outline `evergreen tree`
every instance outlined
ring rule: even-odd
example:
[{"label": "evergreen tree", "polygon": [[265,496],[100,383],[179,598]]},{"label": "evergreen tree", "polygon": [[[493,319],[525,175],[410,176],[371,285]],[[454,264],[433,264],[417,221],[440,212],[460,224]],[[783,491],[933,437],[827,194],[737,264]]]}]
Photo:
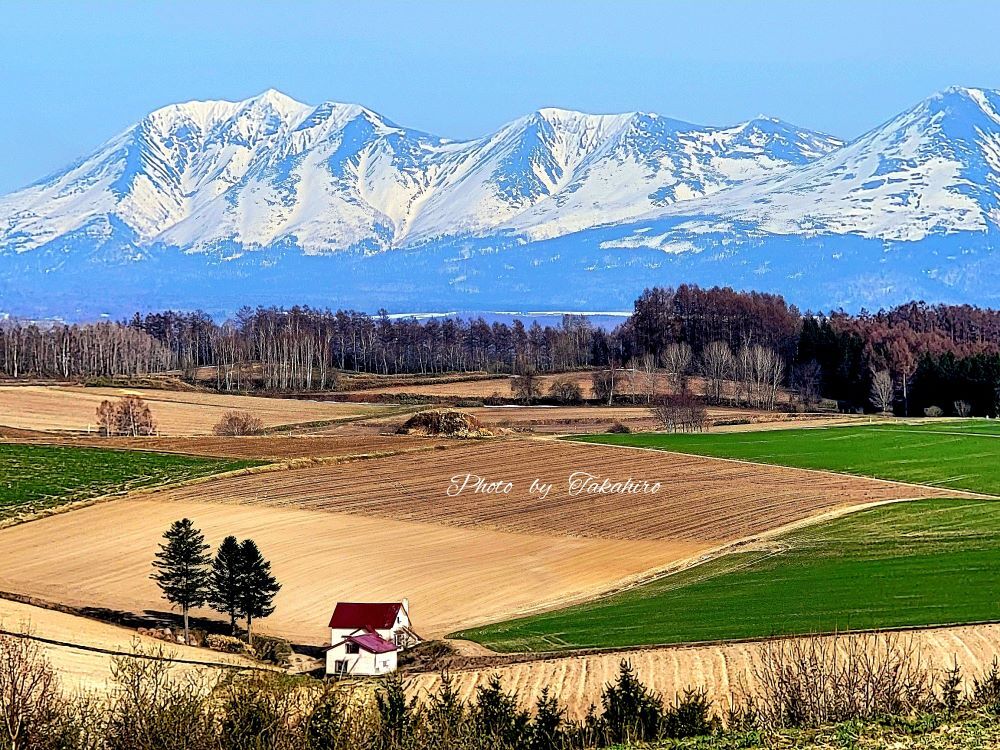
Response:
[{"label": "evergreen tree", "polygon": [[272,574],[270,562],[265,559],[252,539],[245,539],[239,547],[238,599],[240,612],[246,620],[247,628],[247,642],[252,644],[252,623],[254,619],[265,618],[274,611],[273,599],[281,587]]},{"label": "evergreen tree", "polygon": [[220,546],[212,563],[207,601],[212,608],[221,613],[229,616],[233,636],[237,635],[237,619],[241,612],[240,591],[241,556],[240,545],[235,536],[230,535],[225,538]]},{"label": "evergreen tree", "polygon": [[204,605],[207,596],[210,558],[203,534],[194,527],[190,519],[185,518],[173,523],[163,536],[165,543],[161,544],[153,562],[155,570],[151,577],[157,581],[165,599],[182,610],[185,643],[189,645],[189,609]]},{"label": "evergreen tree", "polygon": [[549,687],[544,687],[538,699],[535,717],[532,723],[528,745],[528,750],[561,750],[569,744],[564,728],[564,710],[560,705],[557,698],[549,694]]}]

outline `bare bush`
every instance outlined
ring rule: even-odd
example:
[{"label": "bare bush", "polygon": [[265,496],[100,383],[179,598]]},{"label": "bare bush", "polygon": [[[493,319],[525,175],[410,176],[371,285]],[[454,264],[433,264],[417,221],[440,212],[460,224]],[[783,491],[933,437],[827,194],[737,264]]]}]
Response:
[{"label": "bare bush", "polygon": [[960,417],[967,417],[971,415],[972,409],[971,405],[968,401],[960,400],[956,400],[953,405],[955,414]]},{"label": "bare bush", "polygon": [[28,637],[0,635],[0,747],[16,750],[43,750],[59,748],[69,743],[64,742],[74,731],[70,704],[63,697],[56,675],[37,642]]},{"label": "bare bush", "polygon": [[556,402],[560,404],[580,404],[583,400],[583,394],[579,384],[572,379],[567,377],[558,377],[552,381],[549,390],[549,396]]},{"label": "bare bush", "polygon": [[262,434],[264,427],[262,420],[249,412],[233,410],[225,413],[219,421],[213,428],[213,434],[220,436],[244,436]]},{"label": "bare bush", "polygon": [[145,651],[136,644],[132,647],[136,655],[115,657],[111,666],[112,688],[101,722],[100,732],[106,747],[112,750],[154,750],[171,747],[183,747],[189,750],[209,750],[217,747],[214,715],[210,698],[218,683],[203,673],[190,671],[179,674],[165,659],[169,655],[163,645]]},{"label": "bare bush", "polygon": [[943,416],[944,412],[942,408],[936,405],[932,405],[924,409],[924,415],[928,417],[933,417],[935,418]]},{"label": "bare bush", "polygon": [[678,394],[659,398],[657,402],[650,410],[652,415],[660,424],[662,429],[668,432],[682,432],[703,431],[707,421],[707,411],[704,406],[699,400],[688,394]]},{"label": "bare bush", "polygon": [[156,425],[150,409],[143,399],[134,395],[127,395],[115,402],[108,400],[102,401],[98,407],[96,413],[98,426],[102,435],[111,436],[147,436],[156,434]]},{"label": "bare bush", "polygon": [[850,720],[902,714],[907,711],[924,709],[935,705],[933,674],[909,639],[905,640],[894,634],[862,634],[770,641],[760,646],[753,672],[758,687],[756,707],[761,721],[767,727],[811,727]]}]

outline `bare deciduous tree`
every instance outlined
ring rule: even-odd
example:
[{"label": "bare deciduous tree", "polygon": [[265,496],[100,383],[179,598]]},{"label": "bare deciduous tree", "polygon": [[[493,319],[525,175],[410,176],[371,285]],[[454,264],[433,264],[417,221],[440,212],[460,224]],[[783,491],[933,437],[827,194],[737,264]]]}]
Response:
[{"label": "bare deciduous tree", "polygon": [[133,437],[154,435],[156,431],[156,425],[149,407],[142,399],[134,395],[127,395],[115,402],[104,400],[98,407],[96,413],[98,425],[101,434],[108,436],[120,435]]},{"label": "bare deciduous tree", "polygon": [[678,393],[686,392],[687,388],[688,378],[693,357],[690,345],[685,342],[670,343],[664,350],[663,357],[663,363],[669,377],[673,392]]},{"label": "bare deciduous tree", "polygon": [[643,392],[645,396],[647,405],[651,403],[657,395],[660,374],[657,365],[656,357],[652,353],[648,353],[643,356],[639,362],[639,370]]},{"label": "bare deciduous tree", "polygon": [[703,431],[707,420],[707,411],[701,402],[689,394],[685,393],[664,396],[658,399],[655,405],[650,410],[655,419],[659,422],[663,430],[670,432],[680,432]]},{"label": "bare deciduous tree", "polygon": [[592,387],[595,398],[602,400],[606,400],[609,405],[613,404],[617,389],[620,384],[621,374],[621,369],[617,363],[613,358],[609,362],[608,367],[603,370],[595,371],[592,376]]},{"label": "bare deciduous tree", "polygon": [[870,395],[871,402],[881,413],[886,414],[891,410],[893,404],[894,388],[892,377],[890,373],[887,369],[872,372]]},{"label": "bare deciduous tree", "polygon": [[729,345],[721,341],[715,341],[705,345],[699,360],[699,372],[706,380],[706,395],[712,403],[720,403],[723,399],[725,384],[734,377],[735,369],[735,361]]},{"label": "bare deciduous tree", "polygon": [[537,371],[532,363],[522,358],[518,361],[515,374],[510,378],[510,384],[512,395],[526,404],[530,403],[541,395],[541,383],[537,375]]}]

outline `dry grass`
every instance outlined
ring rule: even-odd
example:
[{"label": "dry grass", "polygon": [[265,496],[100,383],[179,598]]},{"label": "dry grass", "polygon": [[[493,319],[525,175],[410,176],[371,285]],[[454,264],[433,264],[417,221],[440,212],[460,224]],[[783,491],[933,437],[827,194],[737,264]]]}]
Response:
[{"label": "dry grass", "polygon": [[33,385],[29,386],[0,386],[0,424],[19,429],[50,431],[86,431],[96,429],[95,411],[102,400],[119,398],[128,394],[138,395],[149,404],[161,435],[208,435],[225,412],[235,409],[249,411],[261,419],[266,427],[349,418],[361,415],[378,414],[381,408],[371,405],[184,392],[119,388],[96,388]]},{"label": "dry grass", "polygon": [[[571,718],[582,719],[591,703],[599,703],[603,686],[615,678],[621,660],[627,657],[645,683],[669,700],[678,692],[690,686],[705,686],[718,707],[727,708],[731,695],[756,692],[754,665],[760,663],[762,646],[758,643],[730,643],[721,645],[656,648],[540,659],[451,673],[460,696],[467,699],[494,674],[499,675],[504,686],[517,692],[523,701],[530,704],[545,686],[567,705]],[[1000,658],[1000,625],[992,624],[907,631],[898,636],[900,643],[913,647],[932,669],[948,668],[957,657],[967,679],[988,668],[993,658]],[[436,690],[440,679],[436,673],[413,676],[407,681],[411,692],[420,696]]]},{"label": "dry grass", "polygon": [[[162,646],[165,656],[188,661],[242,665],[252,665],[240,657],[208,650],[170,644],[145,636],[140,636],[133,630],[85,618],[7,600],[0,598],[0,628],[13,632],[28,633],[51,640],[83,646],[88,648],[77,648],[46,643],[41,645],[43,652],[56,670],[63,685],[69,689],[99,690],[105,687],[110,675],[112,655],[86,649],[131,653],[137,644],[145,653],[151,653]],[[199,668],[192,665],[177,665],[179,671]]]},{"label": "dry grass", "polygon": [[528,535],[284,508],[197,502],[201,499],[231,500],[227,485],[205,485],[192,492],[192,500],[122,499],[0,530],[0,589],[74,606],[97,606],[132,611],[167,609],[149,573],[160,534],[176,519],[189,516],[214,546],[227,534],[254,538],[273,565],[275,575],[283,585],[274,615],[258,625],[262,630],[317,645],[329,639],[328,618],[337,600],[395,600],[409,596],[416,629],[424,636],[439,636],[451,630],[538,606],[579,599],[674,558],[691,555],[691,544],[661,541],[635,542]]}]

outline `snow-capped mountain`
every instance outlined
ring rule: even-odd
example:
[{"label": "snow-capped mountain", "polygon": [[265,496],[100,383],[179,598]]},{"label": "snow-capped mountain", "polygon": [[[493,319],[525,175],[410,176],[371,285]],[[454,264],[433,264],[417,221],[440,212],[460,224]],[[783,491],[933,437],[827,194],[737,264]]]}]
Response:
[{"label": "snow-capped mountain", "polygon": [[119,224],[131,232],[138,247],[154,243],[201,251],[224,242],[257,248],[288,240],[309,254],[359,247],[382,250],[445,236],[522,229],[535,236],[552,236],[607,222],[633,218],[655,207],[706,194],[815,158],[841,145],[838,140],[766,119],[727,129],[704,128],[647,114],[598,115],[547,108],[508,124],[491,136],[460,143],[400,127],[364,107],[328,102],[311,108],[273,90],[243,102],[191,102],[158,109],[75,166],[0,200],[0,248],[26,251],[86,227],[95,237]]},{"label": "snow-capped mountain", "polygon": [[[846,145],[799,168],[785,171],[767,179],[748,182],[700,203],[697,211],[726,219],[753,223],[761,232],[776,234],[850,234],[886,240],[917,241],[932,235],[965,231],[982,232],[996,228],[1000,217],[997,198],[1000,193],[1000,92],[956,87],[933,96]],[[687,207],[673,206],[666,214],[690,213]]]},{"label": "snow-capped mountain", "polygon": [[[245,303],[304,303],[404,311],[450,309],[603,309],[626,308],[643,286],[684,282],[719,283],[783,292],[804,305],[823,307],[888,304],[909,297],[990,303],[1000,300],[994,248],[1000,221],[1000,91],[954,88],[933,96],[849,143],[763,116],[731,127],[698,126],[654,114],[596,115],[542,108],[474,141],[456,141],[402,127],[357,104],[305,105],[273,90],[244,101],[187,102],[157,110],[64,171],[0,199],[0,311],[65,314],[171,305],[229,311]],[[106,285],[91,297],[95,277]]]}]

